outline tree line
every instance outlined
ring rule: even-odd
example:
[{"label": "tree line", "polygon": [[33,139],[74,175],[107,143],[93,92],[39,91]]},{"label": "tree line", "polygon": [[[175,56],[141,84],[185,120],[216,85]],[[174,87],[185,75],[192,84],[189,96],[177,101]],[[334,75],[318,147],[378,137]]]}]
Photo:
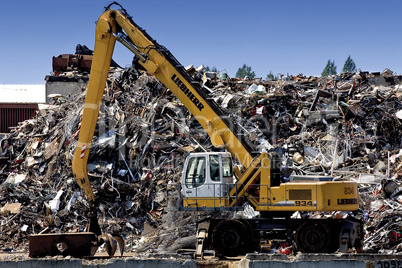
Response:
[{"label": "tree line", "polygon": [[[245,77],[254,78],[256,77],[255,73],[249,65],[243,64],[243,66],[239,68],[238,69],[236,73],[235,77],[238,78],[244,79]],[[331,75],[336,75],[337,73],[337,66],[335,65],[335,61],[332,61],[329,59],[321,74],[322,78]],[[354,61],[351,57],[350,55],[349,55],[345,62],[343,67],[342,72],[356,72],[357,70],[356,65]],[[280,79],[279,75],[274,75],[271,70],[270,73],[266,75],[266,80],[268,80],[275,81]],[[214,66],[211,70],[207,65],[204,69],[204,71],[218,72],[217,68],[215,67]]]},{"label": "tree line", "polygon": [[[331,75],[336,75],[337,73],[336,68],[335,61],[328,60],[327,64],[321,74],[322,78],[323,77]],[[345,62],[343,67],[342,72],[355,72],[357,71],[355,62],[354,61],[349,55]]]}]

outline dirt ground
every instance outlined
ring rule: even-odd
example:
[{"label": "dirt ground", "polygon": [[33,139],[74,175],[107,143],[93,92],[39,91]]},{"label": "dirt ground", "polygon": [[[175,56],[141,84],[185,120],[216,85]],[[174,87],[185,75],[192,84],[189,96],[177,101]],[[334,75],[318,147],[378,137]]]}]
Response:
[{"label": "dirt ground", "polygon": [[[207,268],[211,267],[224,268],[233,268],[238,267],[239,262],[243,256],[236,258],[227,259],[223,260],[216,257],[209,256],[201,260],[197,260],[197,267]],[[22,261],[30,259],[27,252],[0,252],[0,261]],[[101,264],[109,260],[107,253],[97,253],[95,258],[84,259],[82,263],[89,264]],[[116,258],[120,258],[141,257],[137,254],[128,252],[124,252],[123,257],[113,257]],[[48,257],[48,259],[68,259],[71,257],[54,256],[56,257]]]}]

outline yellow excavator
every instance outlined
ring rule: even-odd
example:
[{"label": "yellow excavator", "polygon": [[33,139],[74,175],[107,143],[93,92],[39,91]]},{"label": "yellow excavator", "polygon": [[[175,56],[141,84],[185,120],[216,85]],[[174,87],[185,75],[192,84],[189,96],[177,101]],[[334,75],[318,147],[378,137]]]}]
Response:
[{"label": "yellow excavator", "polygon": [[[312,176],[281,183],[280,174],[280,162],[276,153],[258,152],[248,138],[247,131],[236,121],[231,119],[210,96],[208,90],[199,82],[194,80],[185,69],[165,47],[159,44],[134,22],[125,9],[119,3],[114,2],[107,7],[97,22],[95,37],[95,46],[79,138],[73,161],[73,171],[76,181],[93,205],[96,201],[87,173],[87,162],[116,40],[135,54],[139,64],[166,86],[183,104],[199,122],[209,136],[213,145],[222,152],[190,153],[185,162],[181,183],[181,204],[178,210],[197,211],[239,211],[247,204],[260,213],[260,217],[249,219],[224,219],[208,217],[199,222],[197,228],[195,257],[202,257],[205,249],[212,249],[217,253],[228,256],[233,256],[258,250],[262,240],[294,240],[299,251],[306,252],[347,252],[354,248],[357,252],[361,251],[363,231],[361,222],[352,217],[337,219],[328,218],[314,219],[303,217],[290,217],[294,212],[357,211],[359,206],[357,183],[350,181],[338,181],[318,176]],[[68,254],[81,243],[85,244],[81,248],[89,247],[93,249],[104,242],[108,243],[110,254],[114,254],[116,242],[120,241],[117,236],[101,234],[96,217],[96,209],[94,205],[92,226],[85,235],[89,238],[74,238],[72,242],[66,238],[47,238],[43,235],[31,236],[34,245],[41,239],[47,239],[47,243],[52,245],[46,251],[56,251],[57,245],[63,242]],[[33,248],[31,256],[40,256],[44,254]],[[232,166],[234,157],[240,165]],[[81,254],[87,254],[90,250],[80,250]],[[110,9],[114,4],[120,9]]]}]

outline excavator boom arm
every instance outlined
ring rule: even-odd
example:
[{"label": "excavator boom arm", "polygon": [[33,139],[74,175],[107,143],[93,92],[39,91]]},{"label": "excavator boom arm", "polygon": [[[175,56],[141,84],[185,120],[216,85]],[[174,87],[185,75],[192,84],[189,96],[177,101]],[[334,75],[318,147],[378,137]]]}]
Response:
[{"label": "excavator boom arm", "polygon": [[100,17],[96,26],[94,54],[83,113],[80,133],[73,161],[73,172],[75,179],[90,200],[94,201],[94,195],[87,174],[87,163],[104,90],[116,39],[121,42],[139,58],[139,62],[148,72],[152,74],[168,88],[179,99],[198,121],[208,134],[213,144],[217,147],[224,147],[246,167],[250,165],[253,159],[251,155],[252,148],[243,137],[242,129],[237,122],[232,121],[208,95],[207,90],[191,78],[186,71],[167,49],[160,45],[131,20],[130,16],[123,10],[107,9]]},{"label": "excavator boom arm", "polygon": [[116,32],[116,24],[109,17],[109,13],[106,12],[102,14],[97,22],[95,42],[95,51],[91,67],[90,77],[84,106],[80,132],[78,141],[72,164],[72,168],[75,179],[79,185],[84,191],[89,200],[96,201],[87,174],[87,162],[96,125],[105,85],[109,70],[115,43],[115,38],[111,32]]}]

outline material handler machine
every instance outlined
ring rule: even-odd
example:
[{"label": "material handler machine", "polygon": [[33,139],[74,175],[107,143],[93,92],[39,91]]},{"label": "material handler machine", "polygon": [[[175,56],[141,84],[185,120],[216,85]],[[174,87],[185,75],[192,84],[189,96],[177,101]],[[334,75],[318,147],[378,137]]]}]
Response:
[{"label": "material handler machine", "polygon": [[[33,235],[30,239],[30,256],[37,257],[46,254],[60,254],[57,244],[64,243],[65,248],[64,254],[73,254],[79,248],[77,256],[90,255],[103,242],[108,243],[109,253],[113,255],[119,237],[101,233],[96,217],[95,197],[87,174],[87,162],[116,40],[120,42],[132,52],[146,71],[153,75],[171,91],[193,115],[205,130],[216,148],[221,148],[221,152],[192,153],[188,155],[184,165],[181,186],[182,201],[179,210],[198,211],[237,211],[247,203],[260,213],[259,217],[251,219],[223,219],[208,217],[199,222],[197,228],[195,257],[202,257],[205,249],[212,249],[221,255],[234,256],[258,250],[261,241],[268,240],[293,239],[298,249],[303,252],[315,252],[328,253],[337,251],[346,252],[353,247],[358,253],[362,248],[362,223],[352,217],[337,219],[330,218],[314,219],[300,217],[294,218],[289,216],[295,212],[356,211],[359,205],[357,183],[350,181],[316,180],[301,180],[286,182],[280,180],[280,161],[275,153],[258,153],[253,144],[248,141],[247,133],[241,125],[226,114],[209,95],[209,91],[191,77],[185,69],[165,47],[159,44],[134,22],[123,7],[115,2],[108,6],[97,22],[96,28],[94,52],[79,138],[73,161],[73,171],[76,181],[94,206],[90,231],[86,233],[50,235]],[[37,249],[38,241],[44,241],[49,247],[41,250]],[[235,158],[240,165],[236,166],[231,165]],[[117,5],[120,9],[111,9],[111,5]]]}]

